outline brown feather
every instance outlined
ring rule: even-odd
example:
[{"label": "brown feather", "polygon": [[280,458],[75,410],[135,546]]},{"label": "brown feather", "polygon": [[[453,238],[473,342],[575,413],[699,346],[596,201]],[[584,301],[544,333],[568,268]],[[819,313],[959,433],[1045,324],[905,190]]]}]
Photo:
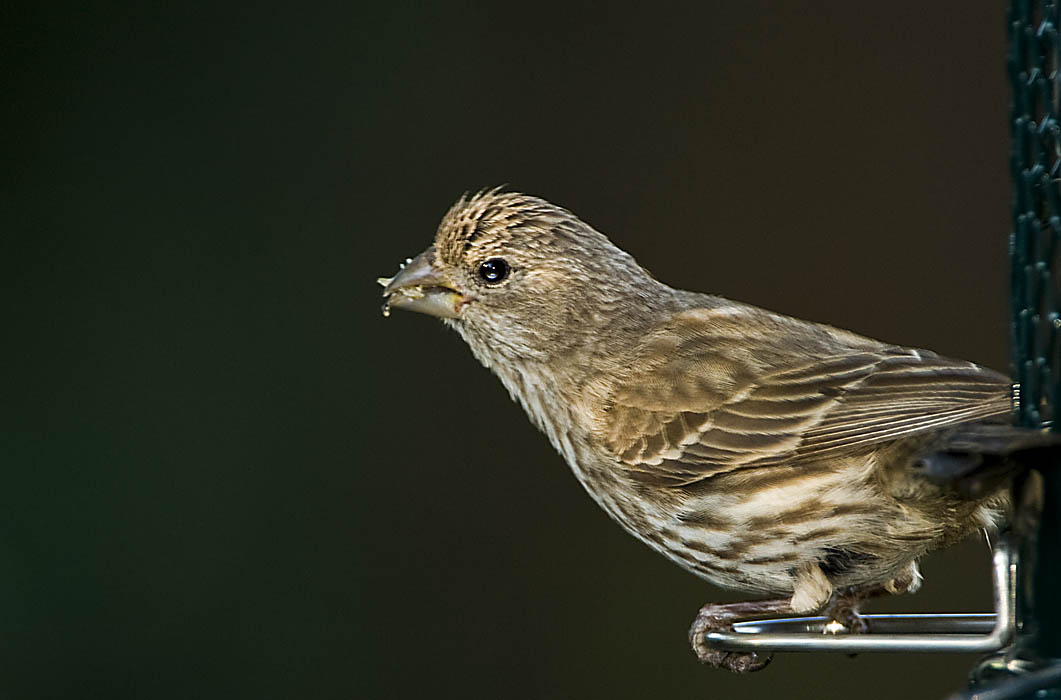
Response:
[{"label": "brown feather", "polygon": [[[1009,380],[996,372],[927,352],[886,345],[845,332],[821,333],[795,348],[764,343],[758,353],[754,339],[767,337],[770,325],[800,322],[747,308],[740,313],[721,314],[703,310],[681,314],[645,342],[630,365],[651,365],[651,358],[663,358],[649,371],[629,376],[616,387],[603,414],[603,443],[640,481],[680,486],[738,468],[776,464],[796,465],[834,452],[860,450],[878,443],[970,421],[1000,419],[1010,411]],[[741,345],[723,342],[726,334],[739,332],[744,337]]]}]

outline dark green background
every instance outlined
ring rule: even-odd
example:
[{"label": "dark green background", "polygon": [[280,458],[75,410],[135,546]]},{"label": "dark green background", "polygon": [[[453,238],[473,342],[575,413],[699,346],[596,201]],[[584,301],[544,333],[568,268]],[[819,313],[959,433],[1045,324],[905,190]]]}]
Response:
[{"label": "dark green background", "polygon": [[[381,318],[376,280],[429,243],[440,215],[462,191],[505,182],[573,209],[665,280],[1005,369],[1006,363],[1007,104],[1002,3],[741,2],[722,5],[543,3],[53,5],[0,10],[4,166],[0,175],[3,330],[0,522],[0,697],[11,698],[668,697],[935,698],[961,685],[972,656],[783,656],[761,674],[739,678],[697,666],[684,635],[701,603],[740,597],[698,581],[624,534],[595,507],[547,444],[454,334],[422,315]],[[978,610],[989,606],[987,547],[970,542],[925,560],[923,593],[883,603],[877,610]]]}]

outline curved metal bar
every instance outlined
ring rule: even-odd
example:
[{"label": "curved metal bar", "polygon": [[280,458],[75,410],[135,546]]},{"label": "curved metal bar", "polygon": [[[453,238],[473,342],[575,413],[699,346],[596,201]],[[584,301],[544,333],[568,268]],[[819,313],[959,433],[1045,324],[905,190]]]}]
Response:
[{"label": "curved metal bar", "polygon": [[[987,635],[993,630],[996,617],[994,613],[946,613],[942,614],[865,614],[860,617],[869,624],[873,634],[966,634]],[[777,633],[830,634],[825,628],[829,621],[827,617],[811,617],[785,618],[741,622],[733,625],[736,631],[742,634]]]},{"label": "curved metal bar", "polygon": [[851,653],[882,652],[987,652],[998,650],[1012,641],[1016,628],[1014,599],[1016,567],[1016,557],[1008,538],[1000,538],[993,554],[994,592],[995,614],[913,614],[864,616],[873,631],[860,634],[833,633],[827,629],[828,619],[824,617],[810,617],[747,621],[734,624],[734,632],[712,632],[705,635],[706,644],[713,648],[734,651],[817,651]]}]

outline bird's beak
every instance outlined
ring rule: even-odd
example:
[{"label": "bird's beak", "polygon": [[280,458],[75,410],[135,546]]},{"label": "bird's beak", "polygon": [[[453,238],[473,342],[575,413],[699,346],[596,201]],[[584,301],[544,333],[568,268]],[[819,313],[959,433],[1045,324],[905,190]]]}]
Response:
[{"label": "bird's beak", "polygon": [[384,287],[383,294],[386,300],[383,306],[383,314],[387,317],[392,308],[409,310],[444,318],[459,318],[460,309],[471,299],[457,291],[456,286],[449,278],[436,267],[434,246],[432,246],[415,258],[406,262],[395,276],[390,278],[380,278],[376,281]]}]

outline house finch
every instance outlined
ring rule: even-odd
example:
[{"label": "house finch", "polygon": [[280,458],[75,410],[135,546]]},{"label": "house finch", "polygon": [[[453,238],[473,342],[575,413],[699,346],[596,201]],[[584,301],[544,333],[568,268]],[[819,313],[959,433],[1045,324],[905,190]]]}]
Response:
[{"label": "house finch", "polygon": [[891,345],[825,325],[803,321],[716,296],[674,289],[656,280],[628,254],[566,210],[535,197],[495,190],[460,199],[443,218],[432,245],[383,284],[385,309],[404,309],[438,316],[465,339],[476,358],[493,371],[564,458],[592,498],[627,531],[680,566],[717,585],[776,598],[728,605],[704,605],[689,634],[700,661],[737,671],[758,670],[770,660],[765,654],[716,652],[704,644],[703,633],[754,616],[821,611],[858,630],[857,602],[875,593],[914,590],[919,584],[918,557],[997,522],[1006,500],[1002,477],[961,482],[966,474],[1004,474],[1014,452],[1041,450],[1041,434],[1000,425],[1011,413],[1010,382],[1000,373],[928,352]]}]

